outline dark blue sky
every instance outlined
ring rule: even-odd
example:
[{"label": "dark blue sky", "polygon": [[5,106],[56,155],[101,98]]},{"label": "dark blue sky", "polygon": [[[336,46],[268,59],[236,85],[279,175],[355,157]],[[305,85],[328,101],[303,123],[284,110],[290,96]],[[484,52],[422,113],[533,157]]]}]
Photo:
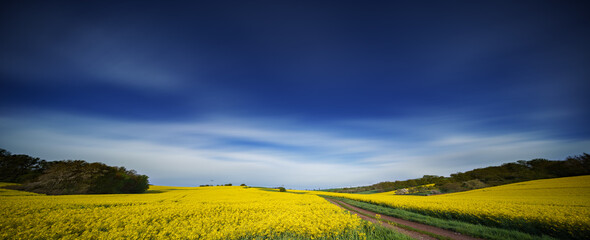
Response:
[{"label": "dark blue sky", "polygon": [[[429,1],[420,2],[374,1],[343,2],[312,1],[108,2],[38,2],[4,1],[1,6],[0,49],[0,131],[0,146],[14,152],[31,154],[50,160],[77,158],[126,166],[148,174],[154,184],[196,185],[211,181],[241,181],[262,185],[282,184],[298,188],[355,185],[434,174],[446,175],[471,168],[536,157],[561,158],[590,149],[590,94],[590,9],[584,1]],[[182,171],[182,165],[196,166],[194,171]]]}]

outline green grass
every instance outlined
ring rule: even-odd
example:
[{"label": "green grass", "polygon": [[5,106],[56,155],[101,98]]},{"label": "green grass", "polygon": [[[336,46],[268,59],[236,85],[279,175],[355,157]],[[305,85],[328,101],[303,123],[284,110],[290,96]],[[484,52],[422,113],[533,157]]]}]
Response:
[{"label": "green grass", "polygon": [[279,192],[279,189],[274,188],[260,187],[252,187],[250,188],[254,188],[264,191],[275,192]]},{"label": "green grass", "polygon": [[408,226],[396,223],[385,219],[379,218],[375,216],[367,214],[361,212],[357,212],[347,206],[338,204],[342,207],[350,211],[351,212],[355,212],[358,214],[365,215],[363,216],[369,217],[378,221],[381,223],[385,223],[394,226],[408,230],[424,234],[435,238],[441,240],[451,240],[453,239],[447,237],[428,232],[424,231]]},{"label": "green grass", "polygon": [[[350,231],[340,235],[327,237],[314,238],[320,240],[391,240],[413,240],[413,238],[402,234],[393,230],[378,225],[363,221],[362,229]],[[245,237],[239,239],[243,240],[306,240],[310,239],[308,237],[304,237],[297,235],[286,233],[278,236],[270,237],[263,237],[257,236]],[[359,231],[364,234],[360,235]]]},{"label": "green grass", "polygon": [[555,239],[546,235],[539,236],[521,232],[520,231],[491,227],[454,220],[441,219],[404,210],[367,203],[344,198],[328,196],[324,196],[322,197],[333,198],[357,207],[384,215],[386,215],[411,221],[417,222],[437,227],[450,230],[471,236],[494,240],[507,240],[511,239],[518,240],[522,239],[525,240],[544,240]]},{"label": "green grass", "polygon": [[380,191],[376,190],[371,190],[367,191],[356,192],[353,194],[369,194],[380,193]]},{"label": "green grass", "polygon": [[374,225],[376,227],[372,230],[368,230],[367,233],[367,239],[383,240],[390,239],[408,240],[412,239],[414,239],[410,237],[393,230],[386,228],[382,226]]}]

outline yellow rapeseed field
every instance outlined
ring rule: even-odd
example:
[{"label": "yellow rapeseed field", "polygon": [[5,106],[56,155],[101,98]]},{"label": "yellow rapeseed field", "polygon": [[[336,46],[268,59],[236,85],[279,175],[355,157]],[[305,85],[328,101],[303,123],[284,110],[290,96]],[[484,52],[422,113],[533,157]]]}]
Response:
[{"label": "yellow rapeseed field", "polygon": [[151,186],[149,193],[140,194],[47,196],[4,189],[0,189],[0,239],[222,239],[261,238],[285,236],[308,239],[327,237],[363,239],[365,233],[359,229],[367,225],[356,216],[346,212],[317,196],[305,194],[282,193],[243,187],[201,187],[190,188]]},{"label": "yellow rapeseed field", "polygon": [[393,193],[371,194],[349,194],[325,192],[310,192],[308,193],[336,196],[394,207],[446,218],[450,218],[482,223],[488,225],[522,229],[531,228],[561,236],[577,236],[590,234],[590,175],[530,181],[457,193],[429,196],[394,195]]}]

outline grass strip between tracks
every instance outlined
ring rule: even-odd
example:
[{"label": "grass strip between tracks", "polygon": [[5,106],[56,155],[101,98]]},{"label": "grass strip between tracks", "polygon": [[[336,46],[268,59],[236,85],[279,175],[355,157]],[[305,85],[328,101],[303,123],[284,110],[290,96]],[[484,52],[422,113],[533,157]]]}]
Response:
[{"label": "grass strip between tracks", "polygon": [[[416,232],[430,236],[440,240],[451,240],[453,239],[447,237],[436,234],[418,229],[405,225],[401,224],[378,217],[360,212],[356,211],[352,209],[347,206],[340,204],[336,203],[341,207],[346,209],[351,212],[358,214],[360,214],[378,221],[384,223],[397,227],[411,231]],[[326,198],[331,198],[337,200],[342,200],[337,198],[326,196],[322,196]]]},{"label": "grass strip between tracks", "polygon": [[534,235],[511,229],[506,229],[491,227],[454,220],[442,219],[424,215],[404,210],[354,200],[346,198],[321,195],[320,196],[338,200],[356,207],[381,214],[402,219],[425,224],[457,232],[475,237],[493,240],[554,240],[556,239],[546,235]]}]

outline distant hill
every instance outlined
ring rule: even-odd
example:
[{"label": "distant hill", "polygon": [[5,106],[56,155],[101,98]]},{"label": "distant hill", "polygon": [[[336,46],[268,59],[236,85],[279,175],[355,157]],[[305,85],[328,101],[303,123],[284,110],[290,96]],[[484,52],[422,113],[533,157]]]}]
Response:
[{"label": "distant hill", "polygon": [[148,176],[138,174],[133,170],[128,170],[123,167],[115,167],[96,162],[91,163],[81,160],[46,161],[41,159],[22,154],[17,155],[0,148],[0,182],[23,183],[19,185],[3,186],[8,188],[52,195],[77,194],[108,193],[141,193],[146,191],[149,187]]},{"label": "distant hill", "polygon": [[[327,189],[322,191],[327,191],[345,193],[372,193],[393,191],[406,189],[409,194],[424,195],[453,192],[457,192],[487,187],[532,180],[562,177],[586,175],[590,175],[590,154],[584,153],[580,155],[567,157],[565,160],[550,160],[538,158],[527,161],[523,160],[503,164],[499,166],[493,166],[475,169],[470,171],[454,173],[447,177],[432,175],[425,175],[421,178],[398,181],[387,181],[378,183],[368,186],[364,186],[348,188]],[[400,194],[406,191],[399,191]]]}]

